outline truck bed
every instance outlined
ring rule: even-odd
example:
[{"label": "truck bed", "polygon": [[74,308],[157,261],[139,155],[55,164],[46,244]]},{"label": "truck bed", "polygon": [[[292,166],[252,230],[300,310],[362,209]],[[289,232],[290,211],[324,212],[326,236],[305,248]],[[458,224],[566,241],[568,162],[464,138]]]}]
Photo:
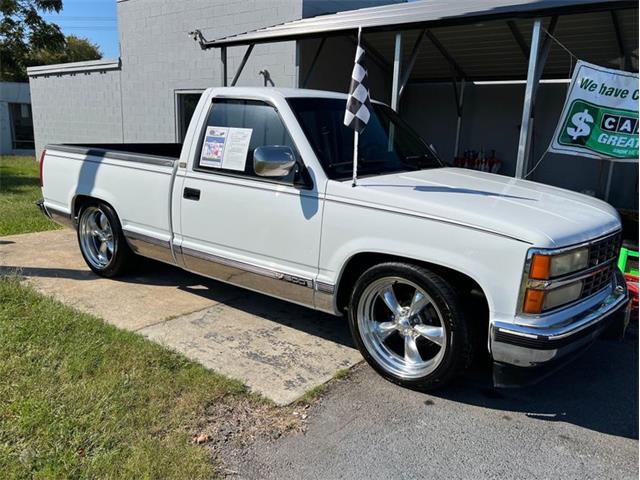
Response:
[{"label": "truck bed", "polygon": [[72,216],[78,212],[76,197],[96,197],[111,205],[118,213],[122,227],[128,237],[132,235],[148,237],[168,244],[172,232],[170,215],[173,174],[183,144],[175,143],[127,143],[119,144],[97,143],[55,144],[46,146],[43,167],[43,194],[44,206],[50,214]]}]

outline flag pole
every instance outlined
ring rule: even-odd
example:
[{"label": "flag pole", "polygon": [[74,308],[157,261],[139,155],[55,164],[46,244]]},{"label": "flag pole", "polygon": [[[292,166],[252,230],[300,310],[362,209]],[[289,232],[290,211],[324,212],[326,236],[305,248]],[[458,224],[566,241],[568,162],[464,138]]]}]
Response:
[{"label": "flag pole", "polygon": [[352,187],[356,187],[357,177],[357,170],[358,152],[358,148],[359,134],[357,130],[354,130],[354,139],[353,162],[353,178]]},{"label": "flag pole", "polygon": [[[357,128],[354,131],[354,140],[353,163],[353,176],[352,187],[356,187],[357,181],[357,170],[358,152],[358,148],[359,134]],[[357,47],[359,48],[361,39],[362,28],[361,25],[358,29]]]}]

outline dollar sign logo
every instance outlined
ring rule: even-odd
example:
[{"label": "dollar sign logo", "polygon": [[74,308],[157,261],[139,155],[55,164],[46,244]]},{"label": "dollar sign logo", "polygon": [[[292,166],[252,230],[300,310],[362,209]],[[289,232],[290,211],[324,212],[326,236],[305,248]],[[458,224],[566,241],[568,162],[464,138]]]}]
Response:
[{"label": "dollar sign logo", "polygon": [[576,113],[572,117],[571,121],[575,127],[567,127],[567,133],[575,140],[580,136],[586,136],[590,134],[591,128],[588,124],[594,121],[593,117],[590,114],[586,108],[584,111]]}]

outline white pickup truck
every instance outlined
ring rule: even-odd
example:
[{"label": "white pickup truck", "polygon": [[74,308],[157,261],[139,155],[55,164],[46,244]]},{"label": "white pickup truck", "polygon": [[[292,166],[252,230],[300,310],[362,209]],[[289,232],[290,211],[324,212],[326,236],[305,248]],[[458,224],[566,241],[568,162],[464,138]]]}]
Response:
[{"label": "white pickup truck", "polygon": [[351,186],[353,134],[343,123],[346,95],[328,92],[269,88],[212,88],[202,94],[182,144],[50,144],[41,156],[42,210],[53,219],[76,228],[80,249],[89,267],[100,276],[113,277],[127,270],[134,254],[153,258],[203,275],[336,315],[346,313],[355,342],[366,360],[387,379],[410,388],[427,389],[441,386],[470,364],[474,351],[489,351],[495,384],[505,386],[533,381],[576,355],[614,320],[623,322],[627,291],[616,266],[622,224],[613,207],[589,196],[514,178],[444,166],[434,151],[390,108],[374,101],[372,116],[359,141],[358,184]]}]

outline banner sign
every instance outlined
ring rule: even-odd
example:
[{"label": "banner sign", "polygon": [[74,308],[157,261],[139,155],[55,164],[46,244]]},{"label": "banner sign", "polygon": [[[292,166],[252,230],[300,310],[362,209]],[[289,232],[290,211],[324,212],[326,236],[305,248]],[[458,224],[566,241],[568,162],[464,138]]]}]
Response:
[{"label": "banner sign", "polygon": [[561,117],[548,152],[627,162],[638,162],[638,105],[639,95],[637,74],[606,68],[578,60],[571,82]]}]

